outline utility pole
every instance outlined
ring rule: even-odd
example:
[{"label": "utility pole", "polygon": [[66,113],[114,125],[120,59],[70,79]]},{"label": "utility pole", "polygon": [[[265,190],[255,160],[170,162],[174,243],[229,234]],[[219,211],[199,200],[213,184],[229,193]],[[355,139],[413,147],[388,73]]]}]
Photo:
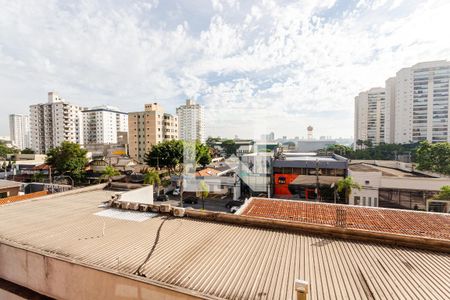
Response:
[{"label": "utility pole", "polygon": [[320,187],[319,180],[319,170],[318,159],[316,159],[316,201],[319,201],[319,185]]}]

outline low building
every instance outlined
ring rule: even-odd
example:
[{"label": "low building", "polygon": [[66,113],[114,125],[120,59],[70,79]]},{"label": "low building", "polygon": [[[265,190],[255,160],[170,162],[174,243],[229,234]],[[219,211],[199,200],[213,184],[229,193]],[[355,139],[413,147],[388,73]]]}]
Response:
[{"label": "low building", "polygon": [[[448,282],[450,265],[448,229],[428,225],[427,233],[432,237],[408,235],[411,229],[405,233],[377,232],[367,228],[340,227],[346,223],[320,224],[305,224],[277,219],[269,215],[254,216],[260,211],[256,209],[241,215],[173,208],[168,205],[135,205],[131,203],[119,203],[123,209],[109,207],[106,202],[116,204],[111,198],[115,192],[94,187],[43,197],[36,201],[23,201],[0,206],[0,277],[16,284],[52,298],[63,299],[240,299],[296,299],[299,286],[294,283],[297,279],[305,282],[310,300],[369,299],[413,299],[419,295],[424,299],[447,299],[449,287]],[[397,222],[397,217],[386,214],[382,220],[390,224]],[[282,205],[283,212],[294,213],[289,206]],[[442,216],[444,224],[448,224],[448,215],[432,214]],[[375,214],[369,225],[382,219]],[[284,201],[300,205],[300,201]],[[427,224],[417,224],[421,230]],[[425,213],[407,212],[416,215]],[[316,211],[318,217],[323,215]],[[444,232],[442,236],[434,235]]]},{"label": "low building", "polygon": [[427,210],[427,201],[429,211],[446,212],[446,204],[443,202],[437,202],[429,201],[434,195],[438,193],[443,186],[450,185],[450,178],[436,178],[419,173],[406,171],[406,169],[393,168],[377,165],[365,163],[351,163],[349,166],[349,175],[361,186],[360,190],[354,188],[350,197],[349,204],[356,205],[405,209],[422,210]]},{"label": "low building", "polygon": [[0,198],[5,198],[19,195],[19,193],[22,183],[13,181],[5,180],[0,180]]},{"label": "low building", "polygon": [[[339,180],[347,175],[348,160],[338,155],[326,156],[318,156],[304,155],[300,153],[282,153],[279,157],[275,158],[272,163],[274,194],[275,197],[306,199],[318,199],[324,201],[336,201],[335,196],[334,187]],[[341,197],[342,201],[345,199]]]}]

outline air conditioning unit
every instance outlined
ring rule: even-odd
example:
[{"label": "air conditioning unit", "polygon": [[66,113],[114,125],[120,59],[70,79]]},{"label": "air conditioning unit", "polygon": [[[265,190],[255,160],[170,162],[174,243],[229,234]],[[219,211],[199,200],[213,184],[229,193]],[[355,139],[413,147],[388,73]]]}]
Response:
[{"label": "air conditioning unit", "polygon": [[173,215],[176,217],[184,217],[185,213],[185,208],[175,207],[173,210]]},{"label": "air conditioning unit", "polygon": [[160,207],[160,212],[166,213],[170,213],[171,209],[171,205],[169,204],[161,204]]}]

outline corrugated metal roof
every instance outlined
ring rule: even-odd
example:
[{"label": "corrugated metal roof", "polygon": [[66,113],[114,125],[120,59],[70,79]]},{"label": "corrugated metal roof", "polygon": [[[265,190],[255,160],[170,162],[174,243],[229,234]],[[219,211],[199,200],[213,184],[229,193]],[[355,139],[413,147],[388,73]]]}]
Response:
[{"label": "corrugated metal roof", "polygon": [[246,216],[293,221],[305,223],[335,226],[337,222],[337,210],[344,210],[346,215],[346,228],[366,230],[389,233],[423,237],[439,239],[450,240],[450,215],[446,214],[383,208],[379,208],[321,203],[296,200],[271,199],[263,198],[252,198],[243,209],[241,215]]},{"label": "corrugated metal roof", "polygon": [[450,292],[450,258],[448,254],[322,237],[285,231],[263,229],[182,218],[159,216],[141,222],[137,222],[99,216],[94,214],[104,209],[97,206],[100,202],[110,198],[111,191],[93,191],[36,201],[26,201],[0,207],[0,241],[24,246],[95,267],[101,267],[131,274],[139,270],[147,278],[202,293],[206,296],[228,299],[294,299],[294,279],[303,279],[310,282],[310,299],[447,299]]}]

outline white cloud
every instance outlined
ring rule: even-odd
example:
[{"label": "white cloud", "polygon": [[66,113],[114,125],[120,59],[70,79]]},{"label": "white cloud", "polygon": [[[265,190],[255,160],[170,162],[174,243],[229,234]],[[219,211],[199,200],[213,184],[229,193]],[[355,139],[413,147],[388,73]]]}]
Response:
[{"label": "white cloud", "polygon": [[267,129],[280,135],[303,136],[307,125],[312,124],[319,135],[348,136],[353,134],[353,98],[361,90],[383,85],[385,79],[401,68],[423,60],[450,59],[450,44],[442,31],[449,26],[450,3],[442,0],[418,1],[366,1],[344,8],[337,1],[240,1],[224,0],[172,1],[138,1],[129,4],[121,1],[39,1],[29,2],[0,0],[0,91],[0,135],[7,134],[7,114],[27,112],[29,104],[45,100],[46,91],[57,90],[65,98],[85,106],[109,103],[127,111],[140,110],[147,101],[159,101],[171,111],[187,97],[196,97],[210,110],[208,133],[216,135],[256,135]]}]

